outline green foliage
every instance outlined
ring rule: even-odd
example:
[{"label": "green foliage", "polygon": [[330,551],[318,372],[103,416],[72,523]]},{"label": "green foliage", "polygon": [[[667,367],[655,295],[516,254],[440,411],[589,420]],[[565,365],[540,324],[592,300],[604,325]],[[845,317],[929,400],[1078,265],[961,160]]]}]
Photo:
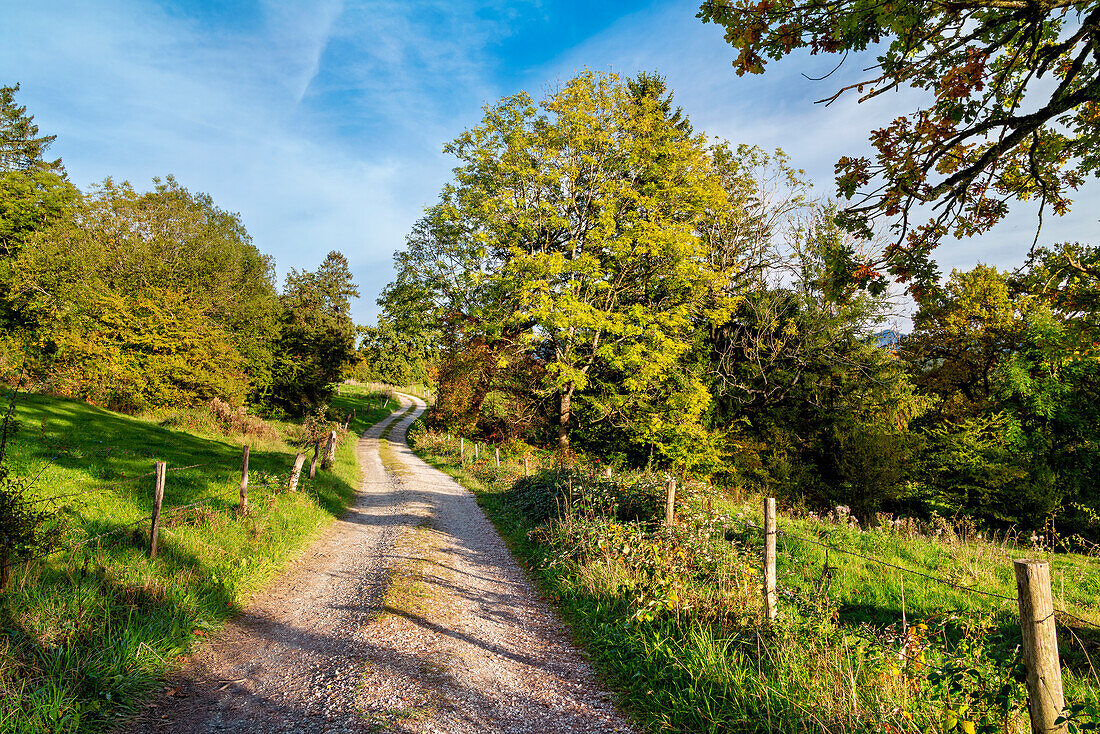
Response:
[{"label": "green foliage", "polygon": [[51,544],[53,537],[50,533],[55,516],[40,502],[36,502],[29,494],[29,479],[25,477],[14,477],[8,464],[10,445],[14,440],[18,427],[15,417],[16,398],[14,392],[0,422],[0,593],[8,583],[12,566],[40,552]]},{"label": "green foliage", "polygon": [[125,410],[201,404],[217,396],[239,403],[268,382],[272,358],[270,347],[276,317],[271,261],[256,250],[237,216],[216,208],[208,196],[188,192],[170,178],[143,195],[109,180],[86,197],[76,216],[32,235],[33,246],[23,248],[13,264],[8,290],[20,311],[32,316],[26,344],[31,374],[49,389]]},{"label": "green foliage", "polygon": [[[294,424],[272,423],[282,435],[269,439],[224,432],[214,424],[193,433],[166,427],[157,419],[132,418],[75,401],[30,394],[16,408],[24,431],[8,446],[12,478],[22,482],[39,475],[29,490],[31,499],[68,496],[55,503],[67,524],[56,542],[66,545],[147,517],[152,509],[152,460],[165,460],[169,467],[157,559],[148,559],[147,523],[76,550],[13,569],[13,580],[0,596],[0,731],[71,734],[116,730],[121,719],[156,693],[182,657],[211,635],[348,506],[361,479],[353,440],[341,441],[332,470],[301,477],[297,493],[286,493],[286,481],[298,448],[291,441],[299,428]],[[358,410],[348,430],[361,431],[391,411],[378,407],[378,394],[342,389],[333,400],[347,411]],[[243,441],[250,444],[250,513],[240,516],[235,508]],[[170,509],[214,496],[213,500],[180,515]]]},{"label": "green foliage", "polygon": [[[34,232],[48,228],[71,215],[72,208],[79,202],[79,192],[67,179],[60,161],[45,161],[44,155],[56,136],[40,136],[32,116],[26,114],[26,108],[15,103],[14,97],[19,88],[15,87],[0,87],[0,284],[9,283],[15,266],[14,260]],[[32,326],[29,314],[24,313],[13,299],[9,288],[0,287],[0,330],[11,332],[24,330]]]},{"label": "green foliage", "polygon": [[350,298],[358,295],[345,256],[335,251],[329,253],[315,272],[290,270],[280,300],[282,311],[279,336],[275,344],[276,356],[270,402],[292,415],[301,416],[329,402],[337,384],[355,357],[355,326],[350,316]]},{"label": "green foliage", "polygon": [[[734,64],[739,74],[764,72],[766,63],[803,51],[844,55],[876,49],[875,76],[849,84],[827,98],[834,101],[846,91],[857,90],[862,102],[905,87],[921,91],[916,109],[869,134],[875,157],[842,157],[837,164],[837,192],[851,203],[838,219],[869,240],[876,220],[889,220],[897,239],[878,256],[900,280],[915,280],[918,292],[935,285],[936,270],[928,254],[945,236],[962,237],[985,233],[1007,214],[1010,201],[1038,200],[1040,214],[1048,209],[1060,215],[1070,209],[1070,193],[1100,169],[1098,138],[1098,68],[1094,61],[1100,37],[1094,30],[1100,17],[1100,6],[1092,0],[1065,1],[1036,5],[1020,1],[945,4],[923,0],[887,4],[865,0],[825,3],[801,1],[704,0],[698,17],[726,28],[726,40],[740,52]],[[855,281],[871,282],[882,276],[869,268],[851,273]]]},{"label": "green foliage", "polygon": [[926,444],[917,465],[923,501],[948,512],[965,512],[986,522],[1037,528],[1063,507],[1077,506],[1084,509],[1067,513],[1072,533],[1096,533],[1087,511],[1100,505],[1094,476],[1100,464],[1096,428],[1100,418],[1096,380],[1100,373],[1094,350],[1097,337],[1089,250],[1075,245],[1034,252],[1029,267],[1009,277],[982,264],[968,272],[954,272],[942,291],[926,301],[914,319],[915,331],[902,345],[917,387],[936,400],[936,409],[917,424]]},{"label": "green foliage", "polygon": [[[409,235],[406,249],[396,256],[398,275],[381,299],[389,322],[438,346],[441,356],[436,420],[458,432],[483,431],[485,414],[511,416],[504,434],[548,438],[539,432],[554,427],[559,448],[569,451],[571,439],[631,445],[631,454],[650,455],[661,464],[709,472],[721,463],[720,441],[703,424],[711,402],[705,363],[696,353],[696,332],[729,315],[785,215],[805,203],[800,194],[776,194],[802,185],[781,154],[772,159],[753,147],[708,146],[704,136],[696,135],[659,76],[643,74],[634,79],[584,72],[538,103],[522,92],[488,108],[483,121],[446,147],[459,160],[454,179]],[[497,404],[482,411],[491,394]]]},{"label": "green foliage", "polygon": [[[895,507],[906,493],[905,481],[912,443],[908,434],[909,421],[926,411],[928,400],[918,395],[894,353],[875,344],[870,336],[881,324],[890,304],[884,296],[854,291],[835,272],[851,255],[853,244],[831,221],[828,208],[814,212],[800,232],[788,264],[790,283],[784,288],[763,283],[757,291],[746,294],[728,320],[714,327],[707,344],[717,398],[712,420],[730,427],[728,443],[736,463],[734,472],[724,472],[728,481],[751,482],[784,499],[801,498],[818,507],[850,505],[864,518],[885,507]],[[744,446],[756,447],[746,455]]]},{"label": "green foliage", "polygon": [[359,328],[360,342],[357,352],[357,361],[350,370],[351,376],[362,382],[380,382],[395,385],[404,385],[429,382],[429,345],[422,340],[417,340],[413,334],[399,332],[392,322],[380,317],[376,326]]},{"label": "green foliage", "polygon": [[664,516],[665,478],[652,473],[596,477],[589,472],[574,468],[541,471],[530,476],[516,479],[507,493],[507,501],[531,527],[550,520],[577,513],[582,513],[589,516],[611,516],[627,521],[651,523]]}]

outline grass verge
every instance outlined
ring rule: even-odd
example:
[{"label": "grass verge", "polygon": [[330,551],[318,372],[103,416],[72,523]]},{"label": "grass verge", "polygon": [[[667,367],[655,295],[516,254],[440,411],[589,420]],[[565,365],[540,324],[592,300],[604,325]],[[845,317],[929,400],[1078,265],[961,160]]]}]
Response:
[{"label": "grass verge", "polygon": [[[1030,552],[975,537],[932,538],[896,532],[860,530],[842,522],[780,517],[780,527],[791,534],[780,539],[780,619],[772,625],[760,624],[760,534],[743,523],[761,524],[758,509],[711,491],[682,487],[677,528],[664,528],[652,521],[625,522],[595,508],[591,498],[607,489],[585,471],[570,476],[567,501],[543,496],[541,504],[564,508],[545,521],[533,521],[516,507],[538,506],[514,492],[517,466],[459,465],[457,451],[446,440],[418,440],[416,453],[469,488],[545,593],[557,605],[602,674],[620,693],[623,706],[648,731],[719,732],[1029,732],[1018,648],[1020,638],[1011,561]],[[1071,621],[1059,627],[1067,703],[1080,705],[1075,724],[1100,721],[1100,680],[1095,667],[1100,641],[1097,628]],[[1053,557],[1055,605],[1093,622],[1100,622],[1100,569],[1096,558],[1066,555]],[[824,550],[810,539],[938,577],[967,588],[953,588],[858,557]],[[528,491],[556,481],[545,474],[526,484]],[[1007,596],[1007,600],[971,593],[976,588]]]},{"label": "grass verge", "polygon": [[[241,608],[289,560],[310,543],[352,500],[361,475],[355,453],[356,435],[396,407],[378,408],[377,396],[351,386],[342,386],[333,404],[346,412],[357,409],[332,469],[301,480],[296,494],[284,491],[295,452],[296,425],[275,423],[278,435],[262,439],[222,435],[213,430],[190,432],[171,427],[173,421],[130,417],[68,400],[30,394],[20,401],[17,414],[22,427],[8,458],[15,474],[35,476],[34,491],[42,498],[65,497],[56,503],[65,530],[62,545],[127,525],[152,512],[152,462],[166,460],[169,469],[164,498],[165,511],[213,495],[217,498],[190,511],[163,516],[157,559],[148,558],[148,522],[81,548],[15,569],[12,582],[0,595],[0,732],[98,732],[139,704],[195,644]],[[240,482],[241,445],[250,443],[249,513],[238,513],[234,489]]]}]

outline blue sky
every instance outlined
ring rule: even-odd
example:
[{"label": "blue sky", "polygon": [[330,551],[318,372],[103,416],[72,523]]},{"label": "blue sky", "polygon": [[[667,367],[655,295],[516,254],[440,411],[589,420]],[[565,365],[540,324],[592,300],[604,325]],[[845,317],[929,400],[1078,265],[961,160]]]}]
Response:
[{"label": "blue sky", "polygon": [[[63,158],[73,180],[83,188],[110,175],[146,189],[154,176],[175,175],[186,188],[210,193],[221,207],[240,212],[259,249],[274,256],[281,278],[290,267],[314,268],[331,248],[347,254],[363,294],[353,314],[361,323],[374,320],[376,295],[392,276],[392,255],[415,219],[448,179],[453,162],[441,153],[442,146],[480,119],[481,105],[523,88],[536,96],[585,67],[630,75],[643,70],[662,72],[697,129],[729,140],[783,148],[826,195],[831,192],[833,162],[841,155],[864,152],[868,128],[910,109],[904,94],[860,106],[845,98],[827,109],[812,103],[860,72],[856,59],[826,83],[807,80],[831,69],[831,59],[799,58],[772,65],[763,77],[737,78],[730,65],[733,54],[718,28],[696,20],[697,3],[669,0],[642,2],[555,0],[461,2],[457,0],[186,2],[0,0],[0,84],[22,83],[21,97],[44,132],[59,135],[53,152]],[[943,246],[937,256],[945,270],[976,263],[1016,265],[1031,243],[1034,212],[1021,210],[984,238]],[[1042,241],[1096,240],[1100,187],[1091,181],[1069,216],[1049,222]]]}]

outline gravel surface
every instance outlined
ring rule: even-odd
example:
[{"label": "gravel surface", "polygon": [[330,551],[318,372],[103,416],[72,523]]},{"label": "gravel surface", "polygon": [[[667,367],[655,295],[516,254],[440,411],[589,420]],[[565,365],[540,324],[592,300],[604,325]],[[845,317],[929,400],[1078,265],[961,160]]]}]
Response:
[{"label": "gravel surface", "polygon": [[[457,732],[631,732],[635,730],[616,712],[611,696],[596,683],[590,665],[569,640],[564,627],[540,598],[468,491],[412,454],[404,440],[406,429],[425,407],[417,398],[402,398],[418,407],[407,417],[392,416],[365,432],[357,445],[364,475],[355,505],[238,617],[200,649],[141,718],[125,727],[125,732]],[[378,438],[395,421],[388,440]]]}]

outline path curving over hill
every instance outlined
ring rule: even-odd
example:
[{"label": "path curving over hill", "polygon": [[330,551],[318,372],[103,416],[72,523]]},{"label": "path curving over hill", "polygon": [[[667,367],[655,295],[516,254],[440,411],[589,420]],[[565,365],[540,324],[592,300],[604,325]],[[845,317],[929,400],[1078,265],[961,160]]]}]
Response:
[{"label": "path curving over hill", "polygon": [[201,733],[212,732],[349,732],[530,733],[634,731],[616,711],[608,693],[597,685],[591,669],[551,610],[542,601],[468,491],[415,456],[406,443],[406,429],[426,407],[419,399],[402,396],[402,404],[416,406],[407,416],[393,415],[365,432],[357,445],[364,476],[354,506],[240,615],[194,655],[170,687],[127,732]]}]

